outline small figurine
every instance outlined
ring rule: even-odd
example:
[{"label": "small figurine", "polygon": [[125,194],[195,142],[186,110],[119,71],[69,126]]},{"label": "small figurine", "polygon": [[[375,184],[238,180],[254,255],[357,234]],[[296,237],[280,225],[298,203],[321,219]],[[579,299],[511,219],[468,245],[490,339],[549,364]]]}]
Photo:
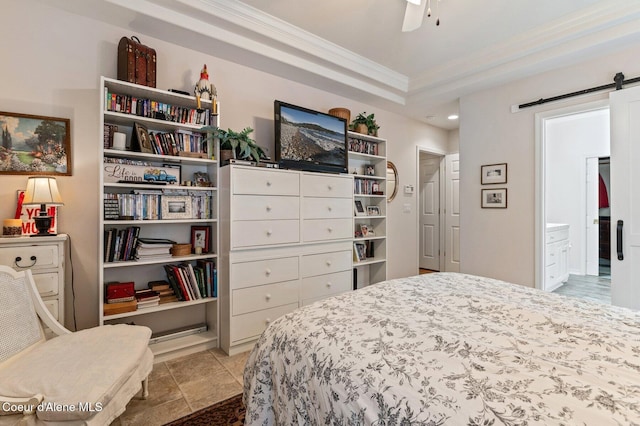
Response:
[{"label": "small figurine", "polygon": [[217,91],[214,85],[209,82],[207,68],[206,63],[200,73],[200,79],[195,86],[194,91],[198,104],[198,108],[200,108],[200,99],[213,101],[214,105],[214,109],[216,109],[215,104],[215,99],[217,95]]}]

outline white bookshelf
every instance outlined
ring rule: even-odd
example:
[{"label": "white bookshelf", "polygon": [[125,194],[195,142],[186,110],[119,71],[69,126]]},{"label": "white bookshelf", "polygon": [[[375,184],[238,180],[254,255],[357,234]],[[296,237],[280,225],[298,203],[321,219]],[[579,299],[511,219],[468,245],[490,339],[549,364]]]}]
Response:
[{"label": "white bookshelf", "polygon": [[[99,257],[99,279],[98,286],[99,324],[133,323],[150,327],[153,333],[150,347],[159,361],[219,346],[219,318],[217,298],[211,297],[194,300],[167,303],[123,313],[106,315],[103,310],[105,283],[134,281],[136,289],[147,289],[149,281],[168,280],[163,265],[187,262],[195,265],[198,260],[215,260],[219,275],[218,255],[219,245],[218,218],[219,207],[218,202],[218,146],[209,142],[207,158],[161,155],[130,151],[134,123],[142,124],[151,132],[172,132],[178,130],[199,131],[204,125],[187,124],[108,110],[106,94],[114,93],[148,99],[173,106],[197,109],[196,98],[107,78],[101,76],[100,87],[100,156]],[[138,220],[104,220],[104,194],[126,194],[135,191],[146,191],[168,189],[210,198],[210,217],[202,219],[198,218]],[[169,239],[181,243],[191,243],[191,226],[208,227],[210,232],[210,251],[206,253],[146,260],[105,261],[105,229],[124,229],[133,226],[140,226],[140,237]],[[180,180],[174,185],[161,185],[105,181],[104,161],[106,157],[141,161],[153,166],[180,166]],[[103,143],[103,124],[118,125],[118,131],[127,134],[127,151],[106,148]],[[183,184],[192,180],[194,172],[207,173],[212,186],[196,186]],[[211,102],[201,101],[201,107],[211,109]],[[218,116],[214,115],[211,124],[218,125]],[[175,330],[175,338],[164,336]],[[164,337],[155,339],[156,334]],[[195,332],[190,333],[191,326]]]},{"label": "white bookshelf", "polygon": [[[387,224],[386,215],[387,209],[386,192],[386,175],[387,169],[386,146],[386,140],[381,138],[361,134],[349,131],[348,173],[354,177],[354,200],[360,202],[365,210],[366,215],[356,215],[354,210],[354,244],[373,245],[373,256],[368,256],[364,259],[358,260],[354,252],[355,285],[358,289],[387,279]],[[357,233],[364,226],[374,231],[373,235],[362,236]],[[378,212],[367,212],[367,207],[376,207]]]}]

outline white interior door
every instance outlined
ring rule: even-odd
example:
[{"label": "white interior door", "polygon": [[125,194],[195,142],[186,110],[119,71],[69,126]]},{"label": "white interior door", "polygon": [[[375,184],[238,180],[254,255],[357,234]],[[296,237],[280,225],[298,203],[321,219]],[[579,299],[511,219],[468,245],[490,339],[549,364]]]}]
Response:
[{"label": "white interior door", "polygon": [[420,239],[419,267],[423,269],[428,269],[438,271],[440,270],[440,164],[440,157],[430,156],[420,152],[420,164],[419,169],[420,173],[419,190],[420,215],[419,219]]},{"label": "white interior door", "polygon": [[640,86],[612,92],[610,96],[611,140],[610,174],[611,182],[610,204],[611,208],[611,264],[612,304],[640,310],[640,169],[638,165],[640,161]]},{"label": "white interior door", "polygon": [[445,180],[446,184],[445,195],[446,200],[445,213],[445,265],[444,270],[448,272],[460,272],[460,248],[459,244],[460,238],[460,205],[459,200],[460,174],[459,153],[445,156]]},{"label": "white interior door", "polygon": [[599,214],[598,201],[599,167],[599,161],[598,157],[588,157],[586,160],[586,236],[585,240],[586,244],[586,275],[599,276]]}]

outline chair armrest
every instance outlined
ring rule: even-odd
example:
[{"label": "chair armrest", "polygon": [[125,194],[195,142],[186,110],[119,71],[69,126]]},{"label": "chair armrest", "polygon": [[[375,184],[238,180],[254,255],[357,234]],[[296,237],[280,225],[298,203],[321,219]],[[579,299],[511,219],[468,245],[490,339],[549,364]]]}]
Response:
[{"label": "chair armrest", "polygon": [[31,270],[25,270],[26,276],[29,283],[29,288],[31,293],[31,297],[37,314],[41,321],[52,331],[57,335],[69,334],[71,331],[67,329],[55,319],[51,313],[46,307],[40,296],[33,277]]},{"label": "chair armrest", "polygon": [[24,415],[33,415],[37,409],[37,407],[42,401],[44,397],[40,394],[37,394],[31,397],[24,397],[20,398],[0,396],[0,415],[11,415],[21,413]]}]

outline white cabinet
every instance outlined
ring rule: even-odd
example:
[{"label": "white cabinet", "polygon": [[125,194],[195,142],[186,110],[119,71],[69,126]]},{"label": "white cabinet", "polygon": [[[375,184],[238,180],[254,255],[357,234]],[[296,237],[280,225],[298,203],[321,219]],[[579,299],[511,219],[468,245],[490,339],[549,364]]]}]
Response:
[{"label": "white cabinet", "polygon": [[354,177],[354,198],[358,207],[362,207],[362,212],[354,209],[354,235],[353,235],[355,276],[357,288],[387,280],[386,227],[387,196],[386,191],[387,170],[386,149],[386,140],[353,132],[349,132],[348,172]]},{"label": "white cabinet", "polygon": [[277,318],[303,305],[352,290],[353,178],[347,175],[335,175],[232,165],[220,169],[221,225],[221,261],[223,265],[219,298],[221,348],[231,355],[250,349],[267,325]]},{"label": "white cabinet", "polygon": [[43,237],[32,237],[0,238],[0,264],[8,266],[18,271],[30,269],[39,292],[45,305],[57,320],[64,325],[65,321],[64,307],[65,301],[65,245],[68,238],[66,234],[59,234],[55,236]]},{"label": "white cabinet", "polygon": [[545,274],[544,289],[547,291],[553,291],[569,279],[568,260],[570,246],[569,239],[569,224],[553,224],[549,223],[546,227],[545,248]]},{"label": "white cabinet", "polygon": [[[100,92],[101,103],[100,138],[100,184],[101,214],[99,222],[100,245],[99,256],[99,324],[133,323],[150,327],[153,331],[150,347],[158,361],[206,349],[218,347],[218,309],[215,295],[183,301],[175,301],[133,311],[106,315],[103,307],[106,282],[134,282],[136,290],[146,289],[151,281],[168,280],[165,265],[189,264],[193,267],[218,260],[218,180],[217,145],[206,139],[200,130],[207,123],[217,125],[218,116],[209,114],[212,102],[202,101],[200,110],[195,97],[183,95],[102,77]],[[158,258],[151,257],[144,260],[129,257],[125,260],[109,259],[109,232],[137,229],[139,238],[167,239],[182,244],[190,244],[196,231],[208,234],[208,250]],[[133,152],[131,147],[135,124],[144,126],[151,136],[149,140],[165,147],[171,156],[152,147],[151,152]],[[161,170],[178,175],[174,182],[155,183],[140,175],[132,177],[122,170],[128,167],[143,169],[145,174]],[[117,131],[127,134],[127,150],[112,149],[103,141],[104,134],[109,126],[117,126]],[[119,212],[115,217],[106,215],[106,199],[116,199]]]}]

